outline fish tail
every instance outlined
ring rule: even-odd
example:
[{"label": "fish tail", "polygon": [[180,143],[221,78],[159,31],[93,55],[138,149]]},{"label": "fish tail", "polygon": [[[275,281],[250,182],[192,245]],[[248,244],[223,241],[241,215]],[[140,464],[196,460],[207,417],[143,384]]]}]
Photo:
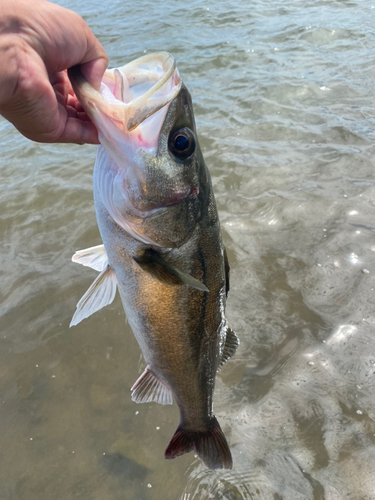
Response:
[{"label": "fish tail", "polygon": [[213,416],[208,427],[205,431],[184,430],[180,424],[165,451],[165,459],[172,459],[189,452],[195,450],[207,467],[211,469],[232,469],[232,458],[230,450],[224,434],[216,418]]}]

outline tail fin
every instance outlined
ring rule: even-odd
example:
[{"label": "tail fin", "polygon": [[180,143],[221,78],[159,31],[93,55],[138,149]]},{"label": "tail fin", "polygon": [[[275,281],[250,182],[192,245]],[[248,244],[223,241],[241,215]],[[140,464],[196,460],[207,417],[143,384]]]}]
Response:
[{"label": "tail fin", "polygon": [[213,469],[232,469],[232,457],[225,437],[216,418],[213,417],[206,431],[190,431],[185,430],[179,425],[165,452],[165,459],[172,459],[189,452],[195,450],[208,468]]}]

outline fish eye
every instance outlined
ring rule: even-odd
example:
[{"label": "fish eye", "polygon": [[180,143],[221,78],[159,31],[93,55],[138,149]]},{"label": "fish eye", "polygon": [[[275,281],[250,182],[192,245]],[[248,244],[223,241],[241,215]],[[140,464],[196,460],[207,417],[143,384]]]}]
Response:
[{"label": "fish eye", "polygon": [[181,160],[186,159],[192,155],[195,150],[195,140],[194,136],[192,132],[189,128],[185,127],[176,131],[170,135],[168,145],[171,152],[176,158]]}]

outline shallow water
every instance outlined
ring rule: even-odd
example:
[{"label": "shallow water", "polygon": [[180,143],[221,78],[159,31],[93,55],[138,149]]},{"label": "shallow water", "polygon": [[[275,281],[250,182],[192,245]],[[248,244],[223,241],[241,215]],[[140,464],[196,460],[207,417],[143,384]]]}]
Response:
[{"label": "shallow water", "polygon": [[68,326],[77,302],[97,273],[69,262],[73,251],[100,243],[93,207],[91,178],[95,155],[94,146],[39,145],[22,138],[5,120],[0,120],[0,252],[1,292],[0,381],[0,498],[6,500],[129,500],[267,499],[283,500],[367,500],[375,497],[375,314],[375,177],[374,173],[375,105],[375,5],[362,1],[317,1],[308,6],[300,0],[284,1],[279,8],[263,0],[230,2],[145,1],[132,3],[65,0],[59,3],[82,14],[107,49],[113,67],[151,51],[167,50],[176,57],[180,72],[192,95],[201,145],[211,172],[231,267],[231,288],[226,315],[242,341],[238,351],[218,375],[214,400],[216,413],[230,444],[234,460],[233,471],[208,471],[192,453],[172,461],[163,460],[163,452],[178,423],[178,408],[131,402],[129,389],[145,366],[126,320],[119,300],[71,330]]}]

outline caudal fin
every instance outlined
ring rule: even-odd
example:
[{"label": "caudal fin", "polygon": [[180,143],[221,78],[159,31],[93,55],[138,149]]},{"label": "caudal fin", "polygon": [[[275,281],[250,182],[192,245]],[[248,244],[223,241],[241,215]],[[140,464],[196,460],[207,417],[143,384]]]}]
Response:
[{"label": "caudal fin", "polygon": [[179,425],[165,452],[165,459],[172,459],[194,450],[203,461],[208,468],[213,469],[232,469],[232,457],[225,437],[216,418],[213,417],[206,431],[197,431],[185,430]]}]

